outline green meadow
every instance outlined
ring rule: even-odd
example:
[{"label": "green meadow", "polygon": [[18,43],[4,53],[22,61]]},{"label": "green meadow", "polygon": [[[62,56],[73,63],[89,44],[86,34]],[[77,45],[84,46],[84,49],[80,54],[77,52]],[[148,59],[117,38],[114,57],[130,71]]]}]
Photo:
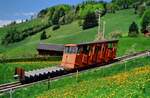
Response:
[{"label": "green meadow", "polygon": [[[55,81],[51,81],[50,83],[50,87],[48,90],[48,82],[39,83],[31,86],[20,89],[14,91],[13,96],[13,97],[18,98],[94,98],[92,97],[108,98],[108,96],[111,98],[113,97],[118,98],[129,98],[127,97],[135,98],[139,97],[144,98],[149,98],[149,92],[150,94],[149,86],[150,76],[149,78],[150,70],[150,60],[149,56],[144,58],[139,58],[131,61],[118,63],[115,64],[110,67],[94,69],[88,71],[83,73],[79,73],[78,77],[76,77],[76,74],[72,76],[63,78]],[[8,98],[10,93],[6,93],[2,95],[1,94],[1,98]]]},{"label": "green meadow", "polygon": [[42,68],[54,66],[58,65],[60,62],[58,61],[43,61],[39,62],[18,62],[14,63],[16,62],[12,63],[1,63],[0,66],[0,84],[12,82],[16,81],[13,77],[15,73],[15,68],[18,67],[24,68],[26,71],[29,71]]}]

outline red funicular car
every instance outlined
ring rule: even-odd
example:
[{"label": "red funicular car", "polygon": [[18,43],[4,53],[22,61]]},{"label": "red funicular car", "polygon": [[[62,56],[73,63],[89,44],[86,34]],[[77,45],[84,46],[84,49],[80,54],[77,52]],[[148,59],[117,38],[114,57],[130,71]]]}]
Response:
[{"label": "red funicular car", "polygon": [[62,61],[61,66],[65,68],[70,69],[82,68],[88,66],[94,66],[95,64],[99,64],[106,63],[110,62],[114,60],[116,56],[116,52],[118,40],[106,40],[104,41],[100,41],[87,43],[79,44],[69,44],[65,45],[63,57]]}]

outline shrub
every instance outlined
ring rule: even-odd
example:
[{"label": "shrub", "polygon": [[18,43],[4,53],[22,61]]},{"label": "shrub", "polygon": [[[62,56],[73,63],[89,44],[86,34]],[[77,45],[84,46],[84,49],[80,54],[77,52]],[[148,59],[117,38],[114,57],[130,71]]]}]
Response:
[{"label": "shrub", "polygon": [[134,37],[138,36],[139,32],[139,30],[138,25],[134,22],[133,21],[129,28],[128,36],[133,37]]},{"label": "shrub", "polygon": [[146,29],[148,25],[149,27],[150,23],[150,8],[149,10],[145,11],[143,17],[142,18],[141,27],[142,27],[141,31],[143,34]]},{"label": "shrub", "polygon": [[98,25],[98,21],[96,16],[94,12],[89,12],[84,19],[83,26],[82,25],[83,30],[86,29],[94,27]]},{"label": "shrub", "polygon": [[113,31],[115,32],[111,32],[109,36],[111,37],[109,38],[118,39],[116,38],[121,38],[122,37],[122,33],[118,31]]},{"label": "shrub", "polygon": [[53,16],[52,19],[52,24],[54,25],[58,25],[59,23],[59,19],[60,19],[59,15],[59,11],[55,11]]},{"label": "shrub", "polygon": [[47,36],[45,31],[43,31],[40,37],[40,40],[44,40],[47,39]]},{"label": "shrub", "polygon": [[81,20],[78,20],[78,25],[81,26],[83,25],[83,20],[79,19]]},{"label": "shrub", "polygon": [[60,25],[54,25],[52,29],[53,31],[59,29],[60,27]]}]

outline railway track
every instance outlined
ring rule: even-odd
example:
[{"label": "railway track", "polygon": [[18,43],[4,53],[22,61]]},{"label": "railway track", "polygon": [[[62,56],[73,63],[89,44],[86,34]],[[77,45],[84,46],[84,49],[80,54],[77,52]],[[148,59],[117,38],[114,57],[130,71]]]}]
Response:
[{"label": "railway track", "polygon": [[[20,88],[27,87],[28,86],[42,82],[45,82],[49,80],[49,79],[44,79],[46,80],[43,80],[31,83],[25,84],[21,84],[20,82],[16,82],[4,84],[0,85],[0,93],[9,92],[7,91],[14,90]],[[150,50],[145,50],[147,51],[143,51],[136,53],[132,53],[134,54],[127,55],[120,57],[116,58],[116,62],[121,62],[130,60],[141,57],[150,56]],[[115,62],[109,64],[105,64],[102,66],[96,66],[96,67],[83,70],[79,71],[80,73],[83,72],[96,68],[103,68],[112,66]],[[71,72],[73,73],[68,73],[68,74],[55,77],[51,78],[50,77],[51,82],[53,80],[57,80],[64,77],[69,76],[71,76],[77,73],[75,72]]]},{"label": "railway track", "polygon": [[14,82],[5,84],[0,85],[0,92],[4,91],[4,90],[12,88],[18,86],[22,85],[19,81],[18,82]]}]

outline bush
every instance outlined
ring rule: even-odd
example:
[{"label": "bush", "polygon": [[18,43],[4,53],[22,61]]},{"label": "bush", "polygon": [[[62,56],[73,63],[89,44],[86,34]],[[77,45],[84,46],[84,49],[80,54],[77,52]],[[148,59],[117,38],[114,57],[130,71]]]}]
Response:
[{"label": "bush", "polygon": [[82,25],[83,30],[86,29],[94,27],[98,25],[98,21],[96,16],[94,12],[89,12],[84,19],[83,26]]},{"label": "bush", "polygon": [[122,33],[118,31],[113,31],[115,32],[111,32],[109,36],[111,37],[109,38],[118,39],[116,38],[121,38],[122,37]]},{"label": "bush", "polygon": [[44,40],[47,39],[47,36],[45,31],[43,31],[40,37],[40,40]]},{"label": "bush", "polygon": [[146,29],[150,24],[150,9],[146,11],[145,12],[142,18],[141,27],[142,27],[141,31],[143,34]]},{"label": "bush", "polygon": [[134,22],[133,21],[129,28],[128,36],[133,37],[137,37],[139,33],[139,29],[137,24]]},{"label": "bush", "polygon": [[53,31],[59,29],[60,27],[60,25],[54,25],[52,29]]},{"label": "bush", "polygon": [[78,20],[78,25],[81,26],[83,25],[83,20],[79,19],[81,20]]}]

